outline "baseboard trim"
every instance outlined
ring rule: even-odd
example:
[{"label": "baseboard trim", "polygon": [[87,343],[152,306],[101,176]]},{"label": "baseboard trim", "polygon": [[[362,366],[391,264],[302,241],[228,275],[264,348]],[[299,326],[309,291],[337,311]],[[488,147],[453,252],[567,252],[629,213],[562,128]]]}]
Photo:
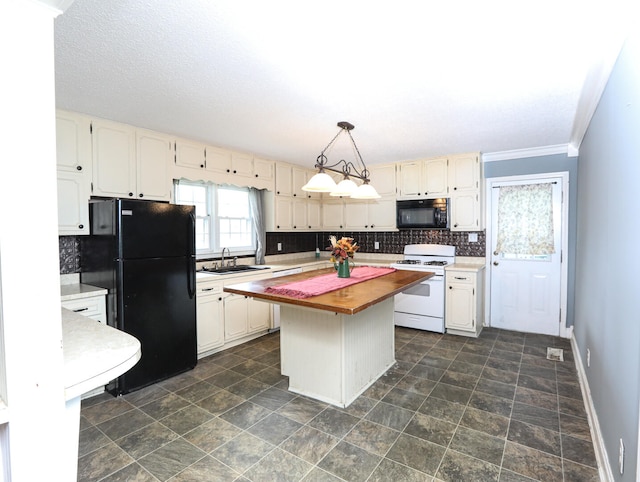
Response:
[{"label": "baseboard trim", "polygon": [[588,419],[599,472],[600,480],[604,482],[614,482],[613,475],[596,412],[594,406],[588,381],[577,343],[572,331],[571,342],[572,350],[577,371],[582,394]]}]

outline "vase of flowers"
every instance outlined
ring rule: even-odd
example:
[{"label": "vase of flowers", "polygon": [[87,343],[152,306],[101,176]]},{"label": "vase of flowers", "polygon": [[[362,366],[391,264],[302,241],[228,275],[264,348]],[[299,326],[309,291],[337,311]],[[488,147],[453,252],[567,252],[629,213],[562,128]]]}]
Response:
[{"label": "vase of flowers", "polygon": [[355,252],[360,248],[351,237],[343,237],[338,241],[335,236],[330,236],[329,238],[331,245],[327,249],[331,251],[331,261],[333,262],[339,278],[348,278],[353,267],[350,263],[350,258],[353,259]]}]

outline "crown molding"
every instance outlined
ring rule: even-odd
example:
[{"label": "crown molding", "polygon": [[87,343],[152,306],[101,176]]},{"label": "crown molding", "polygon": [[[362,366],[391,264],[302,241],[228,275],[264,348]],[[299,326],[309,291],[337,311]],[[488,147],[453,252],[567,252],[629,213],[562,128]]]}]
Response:
[{"label": "crown molding", "polygon": [[495,152],[482,154],[482,159],[484,163],[488,162],[526,158],[537,157],[560,154],[570,154],[569,147],[567,144],[561,144],[557,145],[545,146],[539,147]]}]

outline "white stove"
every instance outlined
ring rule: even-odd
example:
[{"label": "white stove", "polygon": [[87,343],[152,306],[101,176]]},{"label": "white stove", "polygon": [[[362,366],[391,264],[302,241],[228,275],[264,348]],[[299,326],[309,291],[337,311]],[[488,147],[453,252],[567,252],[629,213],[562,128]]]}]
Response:
[{"label": "white stove", "polygon": [[444,333],[444,266],[455,263],[455,246],[431,244],[413,244],[404,246],[404,259],[392,264],[391,267],[398,269],[431,272],[435,273],[433,277],[395,296],[394,301],[394,325],[424,330]]}]

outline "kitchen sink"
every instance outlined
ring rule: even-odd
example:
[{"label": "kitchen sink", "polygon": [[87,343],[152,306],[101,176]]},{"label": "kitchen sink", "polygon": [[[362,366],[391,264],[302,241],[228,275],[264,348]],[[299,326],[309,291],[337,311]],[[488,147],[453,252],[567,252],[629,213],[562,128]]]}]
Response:
[{"label": "kitchen sink", "polygon": [[208,268],[204,268],[201,270],[207,273],[218,275],[229,274],[250,271],[268,269],[267,267],[251,266],[242,265],[238,266],[230,266],[217,268],[213,269]]}]

